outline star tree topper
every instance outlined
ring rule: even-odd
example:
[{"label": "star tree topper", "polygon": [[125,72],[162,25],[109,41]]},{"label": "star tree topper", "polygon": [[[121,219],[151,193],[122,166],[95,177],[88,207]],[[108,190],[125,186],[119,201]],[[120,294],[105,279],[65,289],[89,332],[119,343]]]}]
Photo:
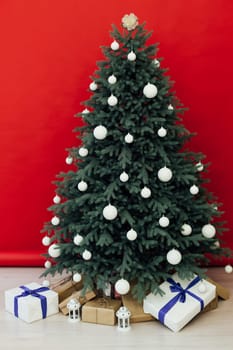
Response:
[{"label": "star tree topper", "polygon": [[124,17],[122,19],[122,23],[123,27],[127,29],[128,31],[132,31],[133,30],[137,27],[138,23],[138,19],[136,15],[132,13],[131,12],[128,16],[128,14],[124,15]]}]

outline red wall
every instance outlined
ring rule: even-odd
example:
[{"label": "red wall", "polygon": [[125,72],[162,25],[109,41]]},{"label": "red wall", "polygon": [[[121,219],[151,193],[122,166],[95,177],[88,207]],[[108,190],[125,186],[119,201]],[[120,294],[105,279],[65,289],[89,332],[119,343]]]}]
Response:
[{"label": "red wall", "polygon": [[69,169],[65,163],[66,149],[76,144],[76,140],[72,130],[78,122],[73,116],[76,112],[81,111],[80,102],[88,97],[87,88],[90,82],[90,76],[96,67],[96,61],[101,58],[100,45],[110,43],[109,31],[112,23],[120,24],[122,16],[133,11],[141,20],[147,22],[147,28],[154,30],[153,41],[161,42],[159,56],[165,57],[163,67],[169,67],[172,80],[176,81],[175,87],[178,98],[190,109],[185,115],[184,124],[192,131],[196,131],[198,135],[192,143],[193,150],[201,151],[207,155],[207,160],[212,162],[209,175],[212,181],[209,187],[224,204],[225,215],[230,231],[224,236],[227,243],[233,247],[233,239],[231,233],[233,224],[232,180],[233,171],[232,156],[232,114],[233,48],[232,41],[233,29],[232,20],[233,6],[231,0],[103,0],[93,1],[63,0],[9,0],[0,2],[0,149],[1,155],[0,176],[0,207],[1,223],[0,265],[34,265],[41,264],[43,260],[39,255],[43,250],[40,231],[45,221],[51,217],[46,208],[51,205],[54,192],[54,188],[51,182],[59,171]]}]

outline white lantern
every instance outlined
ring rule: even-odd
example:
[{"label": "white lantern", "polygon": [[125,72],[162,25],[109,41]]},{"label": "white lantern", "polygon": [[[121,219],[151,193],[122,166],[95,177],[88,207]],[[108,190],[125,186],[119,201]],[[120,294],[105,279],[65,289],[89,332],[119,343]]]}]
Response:
[{"label": "white lantern", "polygon": [[116,315],[118,319],[118,330],[125,331],[130,329],[130,319],[131,313],[128,309],[127,307],[123,306],[116,312]]},{"label": "white lantern", "polygon": [[81,305],[77,299],[73,298],[72,300],[71,298],[67,304],[67,309],[69,310],[69,314],[68,319],[70,322],[75,322],[80,321],[80,309]]},{"label": "white lantern", "polygon": [[104,125],[98,125],[100,126],[96,126],[93,131],[93,133],[94,137],[98,140],[102,140],[106,138],[107,134],[107,130],[106,127],[102,126]]}]

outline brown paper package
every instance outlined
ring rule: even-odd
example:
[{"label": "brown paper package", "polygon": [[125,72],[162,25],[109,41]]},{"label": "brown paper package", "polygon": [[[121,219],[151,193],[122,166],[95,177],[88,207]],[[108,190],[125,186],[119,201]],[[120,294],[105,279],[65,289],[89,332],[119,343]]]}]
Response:
[{"label": "brown paper package", "polygon": [[85,304],[86,302],[95,298],[96,296],[95,292],[91,291],[87,291],[83,297],[82,294],[82,290],[78,291],[76,291],[71,294],[70,296],[65,299],[60,303],[59,304],[59,308],[61,312],[65,315],[67,315],[69,312],[67,308],[67,303],[68,303],[70,299],[74,298],[78,300],[79,301],[81,305]]},{"label": "brown paper package", "polygon": [[92,323],[96,323],[106,325],[114,325],[116,322],[116,311],[120,308],[121,304],[121,301],[107,298],[97,298],[95,299],[90,301],[85,304],[82,308],[82,321]]}]

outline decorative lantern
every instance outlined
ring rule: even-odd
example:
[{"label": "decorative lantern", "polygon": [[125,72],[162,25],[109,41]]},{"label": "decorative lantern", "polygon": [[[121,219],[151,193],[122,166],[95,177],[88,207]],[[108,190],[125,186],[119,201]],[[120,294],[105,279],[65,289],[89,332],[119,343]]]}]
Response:
[{"label": "decorative lantern", "polygon": [[122,306],[124,307],[120,307],[120,308],[116,313],[117,319],[118,317],[118,329],[123,331],[131,329],[130,328],[130,320],[131,312],[127,309],[129,308]]},{"label": "decorative lantern", "polygon": [[69,321],[76,322],[76,321],[80,321],[80,308],[81,304],[79,303],[77,299],[70,299],[68,303],[67,302],[67,307],[69,311]]}]

